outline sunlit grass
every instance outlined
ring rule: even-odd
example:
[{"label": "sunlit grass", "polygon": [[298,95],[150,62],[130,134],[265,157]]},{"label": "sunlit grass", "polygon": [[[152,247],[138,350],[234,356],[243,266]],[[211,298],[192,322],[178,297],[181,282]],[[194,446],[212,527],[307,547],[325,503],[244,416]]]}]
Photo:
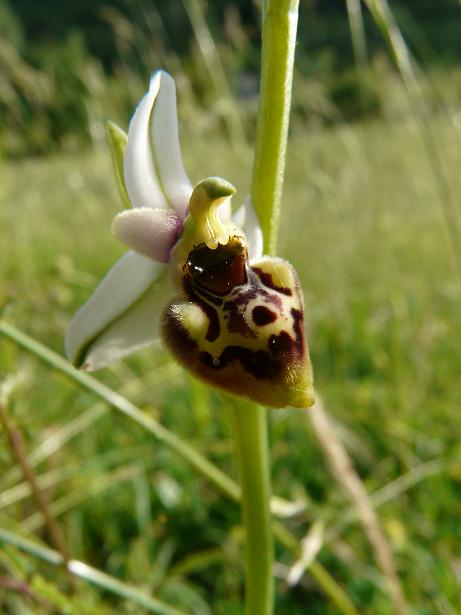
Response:
[{"label": "sunlit grass", "polygon": [[[380,513],[394,549],[408,600],[424,612],[444,613],[443,599],[456,611],[461,608],[457,562],[460,538],[458,493],[460,487],[459,366],[461,362],[459,304],[461,292],[431,170],[413,116],[390,114],[367,123],[312,130],[298,119],[292,124],[279,253],[294,262],[304,286],[309,337],[318,387],[330,412],[341,422],[341,434],[370,493],[404,476],[417,475],[425,462],[439,460],[435,470],[381,506]],[[68,539],[70,555],[153,593],[166,602],[196,614],[240,612],[241,534],[238,509],[221,498],[219,493],[182,461],[130,422],[103,411],[37,466],[38,477],[47,486]],[[7,319],[60,353],[66,323],[123,249],[110,234],[110,221],[120,208],[107,150],[36,160],[3,163],[4,190],[1,207],[0,295]],[[288,524],[301,539],[314,519],[325,518],[326,534],[341,526],[340,538],[326,544],[318,557],[346,590],[360,612],[386,615],[389,606],[365,537],[356,524],[342,526],[349,504],[327,468],[318,444],[299,411],[285,410],[270,413],[275,494],[308,502],[307,511]],[[162,349],[150,349],[96,376],[117,390],[128,386],[130,398],[234,476],[228,426],[217,396],[172,366]],[[29,451],[48,440],[56,430],[83,414],[96,400],[2,339],[0,343],[0,377],[23,370],[24,382],[12,397],[11,414],[23,432]],[[250,160],[234,158],[220,136],[201,140],[186,127],[184,137],[185,163],[194,181],[211,174],[223,175],[236,185],[242,200],[249,187]],[[460,133],[448,112],[431,117],[452,195],[460,194]],[[12,496],[0,512],[1,524],[11,529],[38,526],[32,500]],[[19,578],[27,578],[30,565],[51,584],[66,581],[54,571],[8,547],[2,554],[2,566]],[[278,613],[302,613],[306,588],[287,589],[283,583],[278,589]],[[21,482],[2,435],[0,442],[0,479],[4,490]],[[87,590],[80,612],[121,612],[115,599]],[[313,600],[318,613],[336,613],[319,591]],[[291,554],[278,548],[278,562],[291,566]],[[8,595],[3,598],[13,611],[20,598]],[[136,612],[136,607],[123,606],[124,612]],[[187,570],[187,577],[173,571]]]}]

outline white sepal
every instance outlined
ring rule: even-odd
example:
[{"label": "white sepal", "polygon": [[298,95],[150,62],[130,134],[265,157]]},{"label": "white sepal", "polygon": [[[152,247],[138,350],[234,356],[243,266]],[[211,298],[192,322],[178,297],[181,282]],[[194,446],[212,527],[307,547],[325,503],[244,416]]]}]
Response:
[{"label": "white sepal", "polygon": [[263,235],[257,214],[251,203],[250,197],[247,197],[241,207],[236,212],[233,217],[233,222],[244,231],[247,242],[249,257],[250,261],[261,258],[263,251]]},{"label": "white sepal", "polygon": [[172,208],[183,218],[185,217],[190,197],[192,193],[192,185],[185,171],[182,160],[179,139],[176,100],[175,81],[169,74],[163,71],[159,71],[160,77],[160,86],[152,115],[150,127],[151,131],[151,141],[153,148],[155,164],[163,190]]},{"label": "white sepal", "polygon": [[138,106],[130,123],[124,163],[124,176],[126,188],[133,207],[173,208],[181,217],[185,216],[192,187],[183,167],[179,142],[176,103],[175,84],[173,78],[163,71],[158,71],[151,77],[149,89]]},{"label": "white sepal", "polygon": [[[72,320],[67,331],[65,343],[67,355],[74,365],[88,369],[96,369],[93,364],[88,365],[89,357],[99,338],[107,333],[114,324],[142,298],[166,270],[167,266],[133,252],[129,251],[113,266],[100,283],[91,297],[80,309]],[[151,335],[152,323],[138,322],[138,329],[147,338]],[[114,360],[112,356],[106,354],[104,364]],[[160,294],[157,299],[160,305],[164,305],[164,299]]]},{"label": "white sepal", "polygon": [[123,358],[160,340],[160,319],[166,304],[173,296],[170,278],[166,270],[152,284],[141,298],[130,307],[121,316],[111,323],[105,331],[90,345],[82,368],[88,371],[93,371]]}]

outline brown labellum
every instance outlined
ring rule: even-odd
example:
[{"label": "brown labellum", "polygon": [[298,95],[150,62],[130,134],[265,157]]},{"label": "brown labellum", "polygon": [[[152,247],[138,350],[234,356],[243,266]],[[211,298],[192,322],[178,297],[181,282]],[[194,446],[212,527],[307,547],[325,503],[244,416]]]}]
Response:
[{"label": "brown labellum", "polygon": [[306,407],[313,404],[312,371],[304,334],[304,316],[302,296],[295,272],[290,264],[278,258],[265,257],[249,266],[246,245],[241,237],[233,236],[226,245],[211,249],[202,243],[191,251],[183,268],[183,294],[170,304],[164,314],[162,327],[164,341],[179,363],[209,384],[268,406],[277,407],[293,406]]}]

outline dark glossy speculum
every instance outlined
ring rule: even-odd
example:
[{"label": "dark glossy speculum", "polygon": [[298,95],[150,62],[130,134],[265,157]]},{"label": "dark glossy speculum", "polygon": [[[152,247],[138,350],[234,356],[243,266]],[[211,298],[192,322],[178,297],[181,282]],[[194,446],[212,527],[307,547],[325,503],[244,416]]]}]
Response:
[{"label": "dark glossy speculum", "polygon": [[226,295],[236,286],[245,284],[247,280],[246,266],[248,259],[246,247],[241,237],[233,236],[226,245],[220,245],[214,250],[207,247],[205,243],[201,244],[189,253],[184,269],[184,274],[190,278],[199,287],[216,295],[221,296]]}]

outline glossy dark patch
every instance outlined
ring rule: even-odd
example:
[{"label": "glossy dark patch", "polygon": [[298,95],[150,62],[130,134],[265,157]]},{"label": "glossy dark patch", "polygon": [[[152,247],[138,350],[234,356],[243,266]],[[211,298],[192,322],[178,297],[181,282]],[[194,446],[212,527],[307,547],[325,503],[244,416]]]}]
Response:
[{"label": "glossy dark patch", "polygon": [[213,250],[202,244],[190,252],[186,265],[186,271],[192,278],[195,284],[213,294],[221,296],[228,294],[235,286],[242,285],[247,282],[246,267],[247,254],[244,246],[239,238],[234,237],[225,245],[220,245]]},{"label": "glossy dark patch", "polygon": [[260,305],[253,308],[252,313],[252,318],[254,322],[257,326],[264,326],[273,323],[277,318],[277,314],[265,306]]},{"label": "glossy dark patch", "polygon": [[270,288],[287,296],[292,296],[292,290],[287,287],[281,287],[277,286],[274,282],[271,274],[263,271],[262,269],[257,267],[253,267],[253,271],[258,275],[262,283],[269,288]]}]

